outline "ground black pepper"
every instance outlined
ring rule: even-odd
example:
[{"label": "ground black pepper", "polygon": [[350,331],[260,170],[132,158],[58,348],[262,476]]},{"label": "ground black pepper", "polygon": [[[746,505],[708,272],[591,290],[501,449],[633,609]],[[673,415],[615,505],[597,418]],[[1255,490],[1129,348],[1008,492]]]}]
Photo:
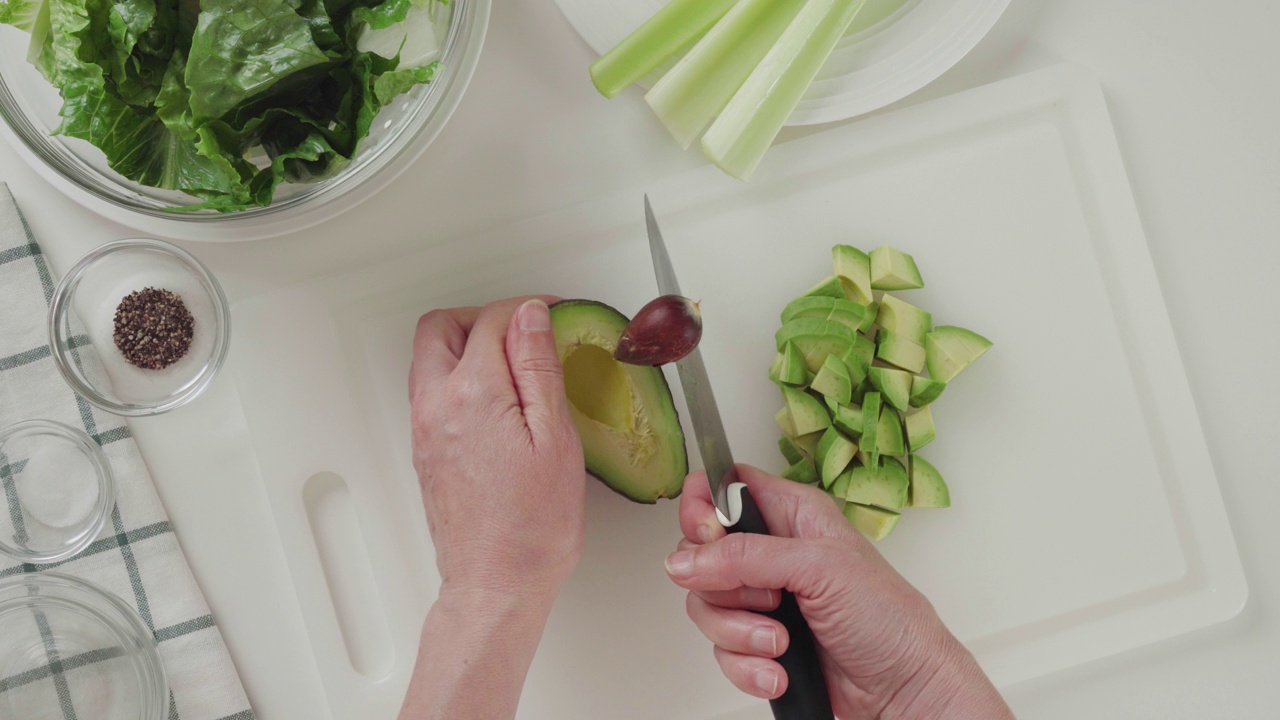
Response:
[{"label": "ground black pepper", "polygon": [[114,343],[129,363],[142,369],[157,370],[169,367],[184,357],[191,348],[194,326],[194,318],[180,297],[172,291],[150,288],[136,291],[125,297],[118,306],[114,320]]}]

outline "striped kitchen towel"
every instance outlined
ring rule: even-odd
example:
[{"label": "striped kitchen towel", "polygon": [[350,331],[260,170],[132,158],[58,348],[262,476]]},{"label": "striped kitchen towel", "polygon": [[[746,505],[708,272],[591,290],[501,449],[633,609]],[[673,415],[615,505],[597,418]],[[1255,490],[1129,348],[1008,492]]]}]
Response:
[{"label": "striped kitchen towel", "polygon": [[[133,607],[157,640],[170,686],[168,720],[253,720],[254,716],[223,639],[189,567],[126,422],[90,405],[67,386],[50,356],[45,320],[54,285],[48,266],[7,186],[0,182],[0,427],[30,419],[53,420],[84,429],[102,448],[113,468],[118,501],[101,536],[80,555],[62,562],[42,565],[16,564],[0,555],[0,579],[28,572],[51,570],[79,577],[111,591]],[[76,673],[102,653],[63,656],[54,648],[30,667],[0,669],[0,705],[4,704],[3,693],[20,693],[27,699],[45,692],[51,707],[60,707],[67,720],[90,720],[96,716],[93,707],[77,707]],[[7,503],[13,504],[12,494],[5,493]]]}]

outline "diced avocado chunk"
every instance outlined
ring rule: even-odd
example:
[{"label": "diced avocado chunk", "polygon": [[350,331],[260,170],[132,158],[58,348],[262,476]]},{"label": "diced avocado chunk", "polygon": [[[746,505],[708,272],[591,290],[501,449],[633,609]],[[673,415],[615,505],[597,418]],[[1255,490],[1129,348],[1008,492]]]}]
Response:
[{"label": "diced avocado chunk", "polygon": [[910,506],[922,508],[945,508],[951,506],[949,489],[941,474],[931,463],[917,455],[913,459],[911,472],[910,493]]},{"label": "diced avocado chunk", "polygon": [[816,458],[817,450],[817,444],[823,432],[814,432],[809,434],[792,437],[792,441],[798,446],[801,451],[811,458]]},{"label": "diced avocado chunk", "polygon": [[841,404],[848,404],[851,398],[852,384],[847,367],[840,359],[834,356],[828,356],[809,387],[820,394]]},{"label": "diced avocado chunk", "polygon": [[877,450],[880,454],[901,457],[907,453],[905,436],[899,414],[891,408],[885,407],[882,411],[877,430]]},{"label": "diced avocado chunk", "polygon": [[[787,342],[796,342],[798,338],[815,337],[832,337],[843,341],[848,345],[852,345],[858,336],[855,332],[851,330],[845,325],[817,318],[792,318],[784,323],[775,334],[776,350],[783,351]],[[824,356],[816,364],[820,368]],[[804,348],[798,348],[803,352]]]},{"label": "diced avocado chunk", "polygon": [[808,384],[812,376],[808,369],[805,358],[795,343],[788,341],[775,360],[776,372],[772,366],[770,376],[775,382],[795,386],[802,386]]},{"label": "diced avocado chunk", "polygon": [[875,355],[875,344],[871,339],[864,335],[860,334],[856,334],[853,341],[853,353],[865,360],[867,367],[870,367]]},{"label": "diced avocado chunk", "polygon": [[849,487],[851,470],[847,470],[839,476],[838,476],[831,486],[828,491],[833,497],[838,499],[843,503]]},{"label": "diced avocado chunk", "polygon": [[878,314],[879,302],[870,302],[867,307],[867,313],[859,330],[863,332],[869,332],[876,319]]},{"label": "diced avocado chunk", "polygon": [[820,401],[805,391],[784,386],[782,390],[795,432],[790,434],[794,437],[824,430],[830,426],[830,416]]},{"label": "diced avocado chunk", "polygon": [[850,482],[845,497],[847,501],[862,504],[897,510],[908,506],[909,482],[904,466],[890,458],[881,468],[875,468],[859,465],[850,470]]},{"label": "diced avocado chunk", "polygon": [[882,401],[880,393],[875,391],[866,393],[863,402],[863,430],[860,445],[870,453],[868,465],[877,466],[879,461],[878,436],[879,420],[881,413]]},{"label": "diced avocado chunk", "polygon": [[862,405],[864,401],[866,393],[874,389],[870,382],[869,378],[865,378],[862,382],[855,386],[852,395],[852,404]]},{"label": "diced avocado chunk", "polygon": [[780,320],[783,324],[796,317],[803,317],[825,319],[837,302],[842,299],[826,296],[810,296],[806,295],[795,299],[786,306],[781,313]]},{"label": "diced avocado chunk", "polygon": [[869,377],[873,386],[881,393],[884,400],[893,407],[900,410],[907,410],[909,406],[910,391],[912,382],[912,375],[906,371],[889,368],[877,367],[872,367],[869,372]]},{"label": "diced avocado chunk", "polygon": [[863,355],[860,349],[856,344],[847,352],[840,359],[846,367],[847,373],[854,389],[866,379],[867,373],[870,367],[870,362]]},{"label": "diced avocado chunk", "polygon": [[857,405],[836,405],[832,408],[829,402],[829,407],[832,411],[832,425],[848,436],[860,436],[863,432],[863,414],[862,407]]},{"label": "diced avocado chunk", "polygon": [[851,525],[869,539],[875,541],[883,539],[893,532],[897,525],[901,514],[889,510],[852,503],[846,503],[844,510],[844,515]]},{"label": "diced avocado chunk", "polygon": [[817,373],[828,356],[833,354],[842,358],[852,351],[858,334],[840,323],[813,318],[795,318],[783,324],[774,336],[778,351],[783,350],[787,342],[793,342],[804,357],[807,368],[813,373]]},{"label": "diced avocado chunk", "polygon": [[837,477],[844,472],[857,452],[857,445],[834,428],[828,428],[818,442],[817,455],[817,462],[824,487],[830,487]]},{"label": "diced avocado chunk", "polygon": [[994,344],[984,337],[964,328],[952,326],[940,326],[926,336],[925,343],[927,364],[930,376],[934,379],[944,382],[949,382],[964,369],[987,351]]},{"label": "diced avocado chunk", "polygon": [[912,380],[910,403],[911,407],[923,407],[928,405],[938,398],[947,386],[946,382],[919,376],[915,376]]},{"label": "diced avocado chunk", "polygon": [[913,453],[926,446],[936,438],[936,433],[930,407],[925,407],[905,417],[904,422],[907,436],[908,450]]},{"label": "diced avocado chunk", "polygon": [[794,437],[798,435],[789,407],[785,406],[775,413],[775,420],[785,436]]},{"label": "diced avocado chunk", "polygon": [[858,330],[864,321],[867,311],[865,307],[847,299],[824,296],[804,296],[793,301],[782,311],[782,323],[799,318],[811,318],[838,322],[854,330]]},{"label": "diced avocado chunk", "polygon": [[804,296],[823,296],[846,299],[846,296],[843,285],[837,277],[833,276],[829,276],[806,292]]},{"label": "diced avocado chunk", "polygon": [[911,255],[886,245],[871,251],[870,256],[871,281],[873,289],[884,290],[900,290],[920,288],[924,287],[924,282],[914,260]]},{"label": "diced avocado chunk", "polygon": [[788,464],[793,464],[809,458],[790,436],[784,435],[778,439],[778,446],[779,450],[786,460]]},{"label": "diced avocado chunk", "polygon": [[907,338],[919,345],[923,345],[925,336],[933,329],[931,314],[896,297],[886,293],[881,298],[875,321],[882,328]]},{"label": "diced avocado chunk", "polygon": [[924,369],[926,361],[926,354],[923,346],[906,337],[882,328],[878,333],[876,355],[880,360],[912,373],[919,373]]},{"label": "diced avocado chunk", "polygon": [[840,244],[832,247],[833,263],[835,276],[841,280],[847,297],[851,300],[865,305],[871,303],[873,298],[871,280],[870,258],[867,254],[852,246]]},{"label": "diced avocado chunk", "polygon": [[782,477],[786,479],[801,483],[810,484],[818,483],[819,477],[813,460],[806,458],[802,458],[787,467],[782,473]]}]

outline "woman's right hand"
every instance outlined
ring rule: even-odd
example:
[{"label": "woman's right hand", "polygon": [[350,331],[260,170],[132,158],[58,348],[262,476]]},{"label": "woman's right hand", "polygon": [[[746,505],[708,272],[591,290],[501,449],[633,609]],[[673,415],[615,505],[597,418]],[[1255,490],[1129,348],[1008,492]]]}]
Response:
[{"label": "woman's right hand", "polygon": [[785,692],[788,678],[775,659],[787,648],[788,636],[783,625],[754,611],[775,609],[782,589],[793,591],[818,643],[835,713],[840,719],[884,718],[999,720],[1013,715],[970,654],[946,628],[928,601],[890,566],[867,540],[851,527],[830,497],[819,489],[785,480],[748,466],[739,466],[739,478],[747,484],[773,535],[726,534],[717,519],[704,472],[689,476],[681,502],[681,523],[684,539],[666,563],[673,582],[690,591],[687,603],[688,615],[715,647],[715,655],[725,675],[738,688],[757,697],[775,699]]}]

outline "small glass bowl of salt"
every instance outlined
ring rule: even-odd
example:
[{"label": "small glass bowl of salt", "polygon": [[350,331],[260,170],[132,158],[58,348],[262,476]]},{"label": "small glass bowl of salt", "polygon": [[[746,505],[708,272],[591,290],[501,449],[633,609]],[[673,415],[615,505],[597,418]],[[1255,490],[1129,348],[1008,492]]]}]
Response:
[{"label": "small glass bowl of salt", "polygon": [[71,558],[83,551],[99,536],[108,521],[115,499],[114,481],[109,462],[98,445],[84,432],[65,424],[46,420],[31,420],[0,429],[0,484],[3,488],[1,504],[5,506],[0,515],[0,553],[24,562],[36,564],[55,563]]}]

